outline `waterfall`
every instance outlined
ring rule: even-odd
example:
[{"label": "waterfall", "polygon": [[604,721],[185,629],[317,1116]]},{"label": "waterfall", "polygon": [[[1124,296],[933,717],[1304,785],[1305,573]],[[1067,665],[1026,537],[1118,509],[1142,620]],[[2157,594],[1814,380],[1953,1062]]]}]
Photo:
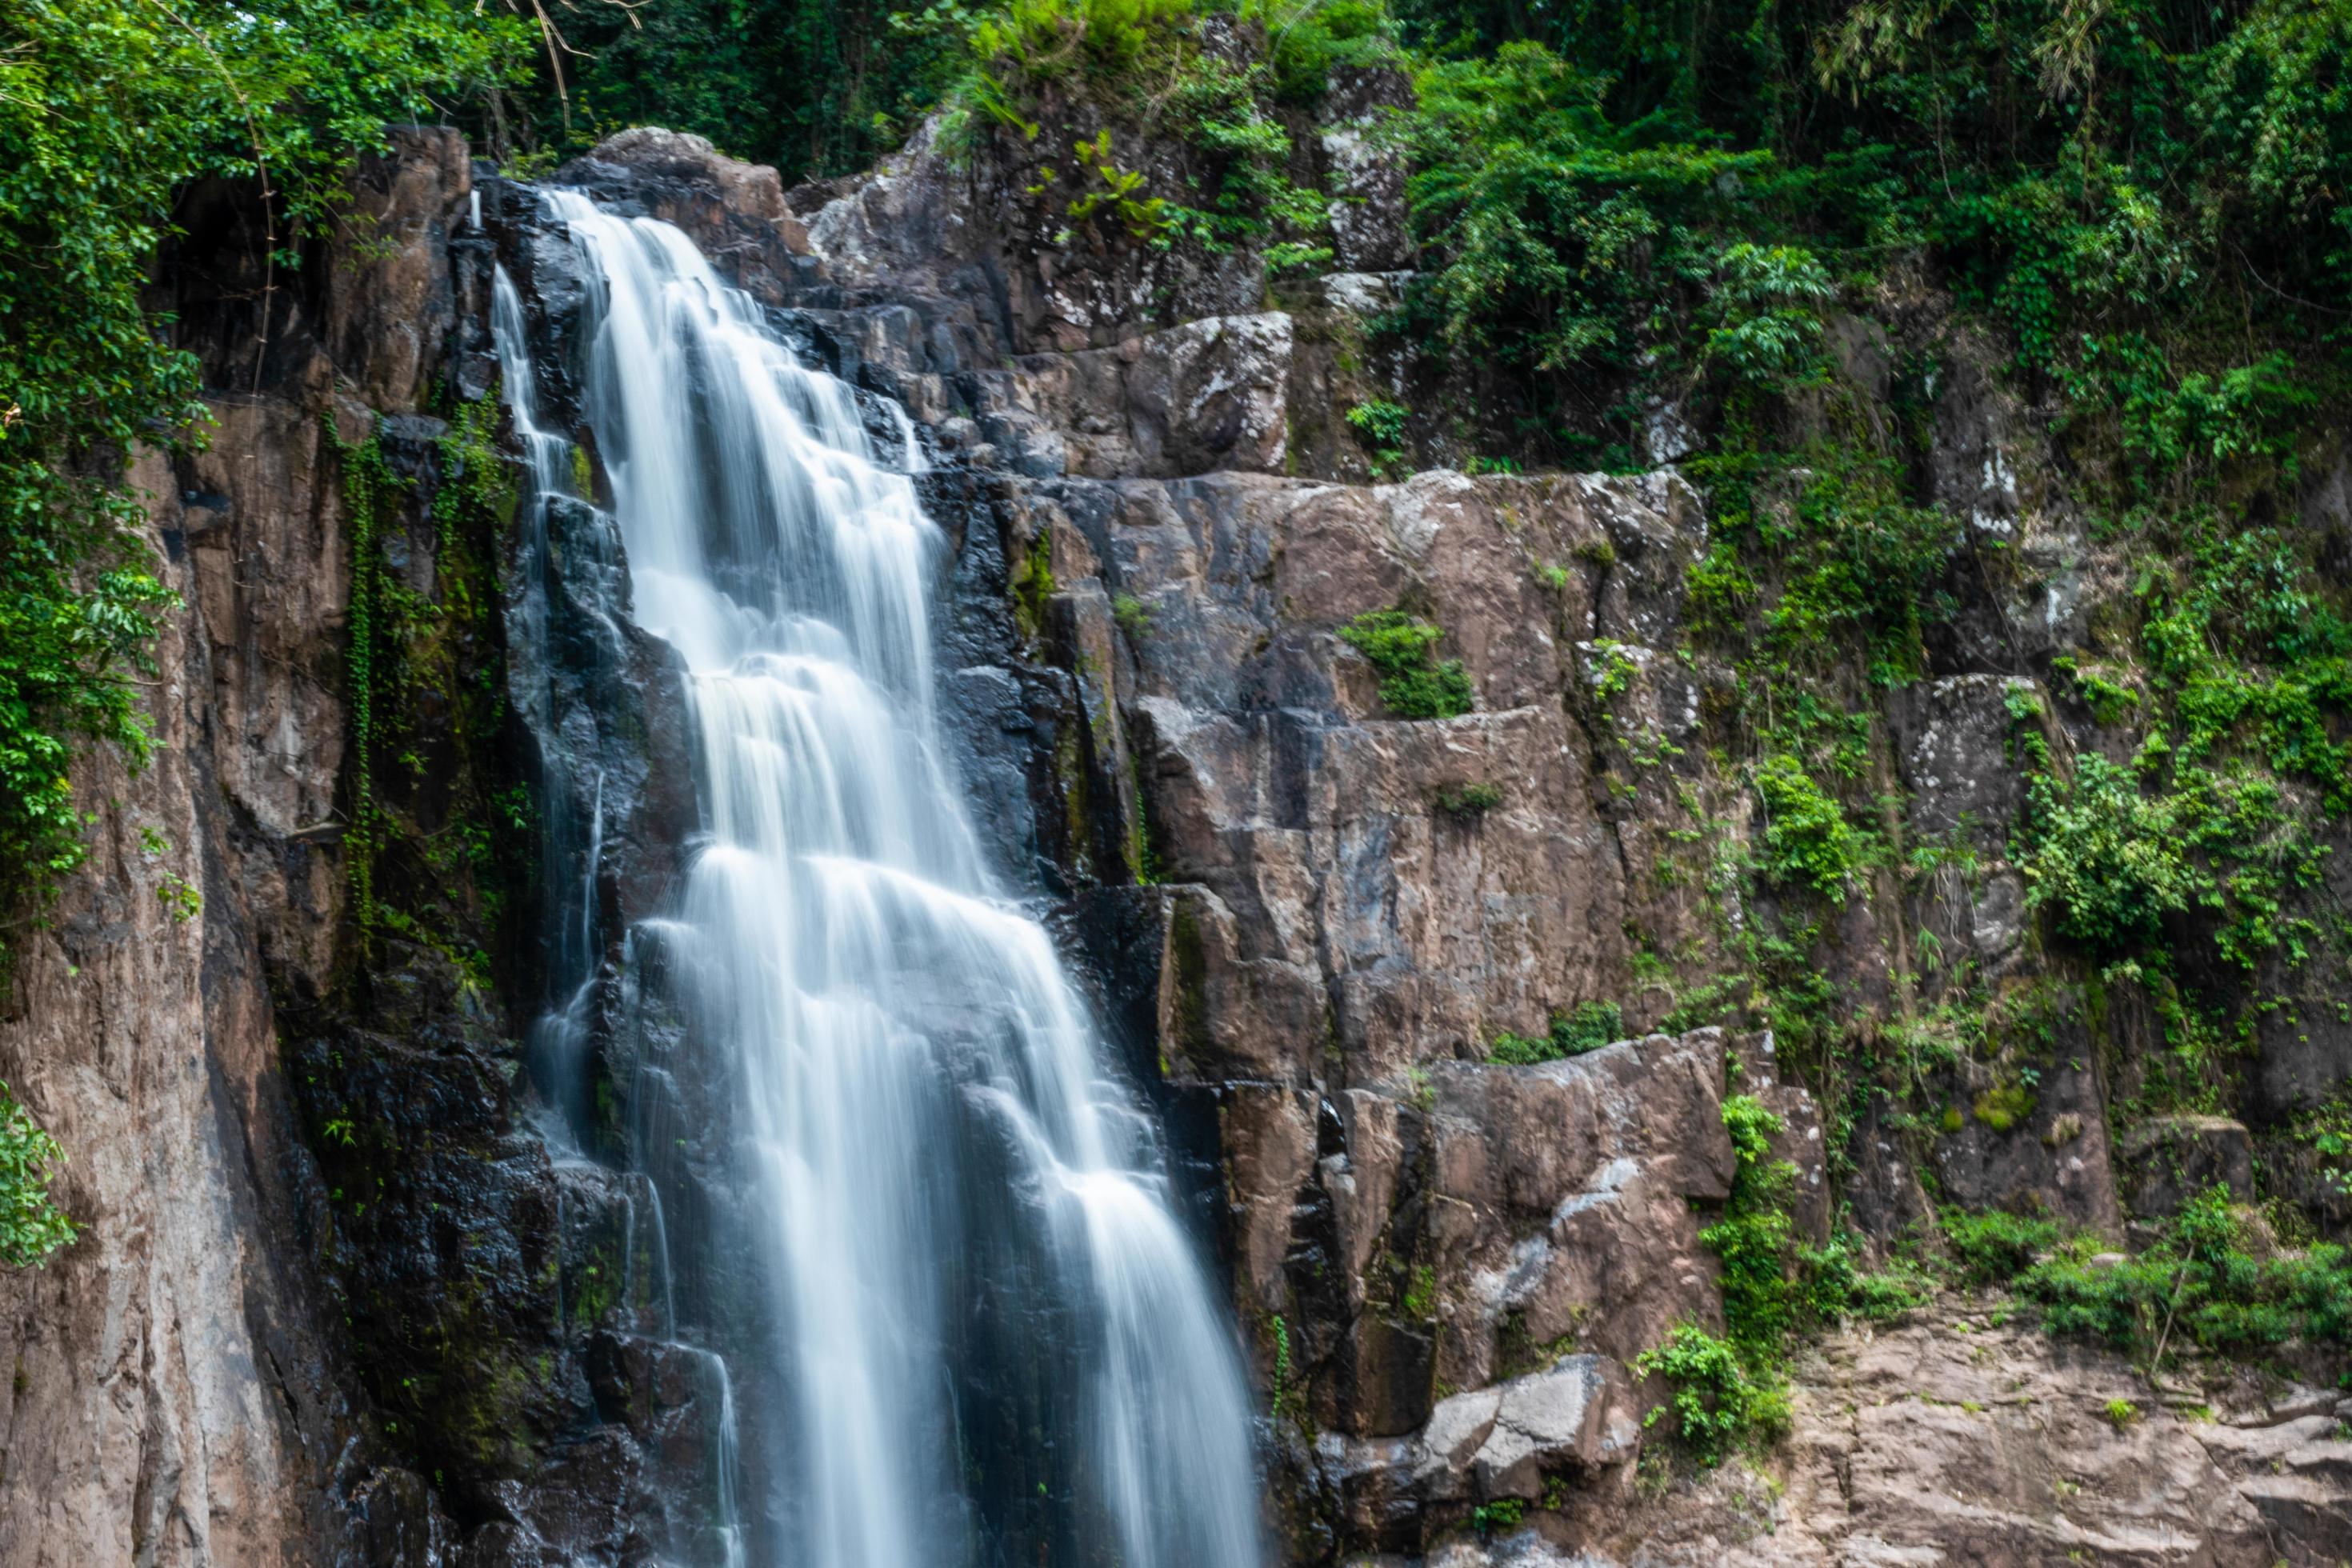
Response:
[{"label": "waterfall", "polygon": [[[907,1568],[1041,1561],[1139,1568],[1248,1568],[1264,1561],[1250,1450],[1250,1411],[1233,1332],[1174,1211],[1156,1127],[1108,1068],[1106,1051],[1044,931],[998,888],[965,812],[935,714],[931,600],[947,549],[908,475],[923,465],[911,426],[893,408],[896,468],[878,461],[851,389],[800,364],[750,299],[727,288],[676,227],[604,213],[581,193],[546,193],[586,281],[581,404],[607,468],[640,626],[678,648],[690,670],[704,832],[667,942],[698,1037],[731,1062],[748,1245],[772,1295],[773,1374],[787,1393],[768,1475],[743,1477],[743,1506],[766,1512],[776,1561],[800,1568]],[[545,484],[562,483],[523,387],[509,395]],[[532,374],[517,332],[500,325],[509,379]]]}]

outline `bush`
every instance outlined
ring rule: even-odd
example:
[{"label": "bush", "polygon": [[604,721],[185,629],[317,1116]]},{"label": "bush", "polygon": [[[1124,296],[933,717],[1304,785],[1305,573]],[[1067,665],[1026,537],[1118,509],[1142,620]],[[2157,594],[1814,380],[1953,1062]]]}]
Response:
[{"label": "bush", "polygon": [[2017,857],[2030,907],[2049,909],[2059,933],[2101,954],[2127,954],[2159,941],[2165,916],[2184,911],[2207,890],[2208,880],[2184,855],[2185,826],[2172,797],[2144,795],[2132,771],[2090,752],[2078,759],[2073,782],[2063,784],[2046,772],[2034,774],[2029,783],[2029,810]]},{"label": "bush", "polygon": [[1569,1013],[1553,1013],[1547,1036],[1538,1040],[1506,1031],[1496,1037],[1488,1059],[1494,1062],[1524,1066],[1583,1054],[1608,1045],[1623,1037],[1622,1009],[1612,1002],[1586,1001]]},{"label": "bush", "polygon": [[1786,1386],[1777,1376],[1757,1376],[1728,1341],[1712,1336],[1693,1323],[1679,1324],[1665,1343],[1638,1355],[1633,1365],[1640,1374],[1664,1376],[1675,1390],[1668,1405],[1651,1412],[1643,1425],[1653,1426],[1671,1416],[1674,1430],[1699,1464],[1712,1468],[1737,1447],[1772,1441],[1787,1431],[1791,1416]]},{"label": "bush", "polygon": [[2058,1245],[2063,1235],[2063,1227],[2052,1220],[2014,1215],[1998,1210],[1974,1214],[1948,1208],[1941,1215],[1945,1240],[1964,1281],[1974,1285],[2008,1283],[2031,1267],[2038,1256]]},{"label": "bush", "polygon": [[1845,819],[1842,807],[1818,787],[1794,755],[1780,753],[1766,757],[1756,768],[1755,784],[1765,809],[1764,868],[1773,879],[1786,884],[1808,887],[1826,897],[1842,897],[1861,859],[1861,839]]},{"label": "bush", "polygon": [[1365,657],[1379,673],[1379,689],[1383,704],[1397,717],[1412,720],[1454,717],[1471,710],[1474,705],[1474,689],[1460,660],[1436,661],[1433,649],[1444,635],[1441,629],[1398,609],[1367,612],[1339,630],[1340,638]]},{"label": "bush", "polygon": [[75,1239],[79,1228],[56,1206],[47,1186],[64,1154],[54,1139],[34,1122],[5,1083],[0,1084],[0,1262],[17,1268],[40,1265],[48,1255]]},{"label": "bush", "polygon": [[2322,1242],[2302,1252],[2261,1256],[2226,1187],[2216,1186],[2187,1201],[2154,1246],[2128,1259],[2095,1263],[2097,1240],[2082,1237],[2035,1263],[2017,1281],[2018,1293],[2040,1306],[2044,1325],[2053,1332],[2094,1337],[2138,1356],[2190,1343],[2213,1352],[2242,1353],[2301,1339],[2334,1343],[2352,1342],[2352,1262],[2341,1247]]}]

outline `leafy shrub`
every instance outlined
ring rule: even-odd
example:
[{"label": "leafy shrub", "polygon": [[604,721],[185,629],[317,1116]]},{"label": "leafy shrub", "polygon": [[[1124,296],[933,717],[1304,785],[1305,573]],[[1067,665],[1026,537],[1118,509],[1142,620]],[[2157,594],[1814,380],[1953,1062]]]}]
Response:
[{"label": "leafy shrub", "polygon": [[2062,1226],[2050,1219],[2020,1215],[1996,1210],[1974,1214],[1948,1208],[1940,1215],[1945,1240],[1964,1280],[1975,1284],[1996,1284],[2009,1282],[2030,1268],[2039,1255],[2056,1246],[2064,1235]]},{"label": "leafy shrub", "polygon": [[1478,1504],[1472,1511],[1472,1527],[1483,1536],[1515,1528],[1523,1521],[1528,1506],[1525,1500],[1515,1498],[1503,1498]]},{"label": "leafy shrub", "polygon": [[1552,1014],[1547,1036],[1538,1040],[1506,1031],[1496,1037],[1488,1057],[1491,1061],[1511,1065],[1530,1065],[1582,1054],[1606,1046],[1623,1037],[1622,1009],[1612,1002],[1586,1001],[1569,1012]]},{"label": "leafy shrub", "polygon": [[2340,1247],[2321,1242],[2303,1251],[2259,1256],[2226,1188],[2218,1185],[2187,1201],[2154,1245],[2133,1258],[2094,1262],[2098,1242],[2086,1237],[2052,1252],[2018,1279],[2017,1292],[2040,1307],[2044,1325],[2053,1332],[2084,1335],[2152,1359],[2160,1348],[2192,1343],[2210,1351],[2242,1353],[2300,1338],[2333,1343],[2352,1342],[2352,1260]]},{"label": "leafy shrub", "polygon": [[65,1158],[56,1141],[37,1125],[5,1083],[0,1083],[0,1262],[16,1268],[39,1265],[49,1255],[76,1238],[79,1228],[56,1206],[47,1187],[57,1167]]},{"label": "leafy shrub", "polygon": [[1370,448],[1376,475],[1402,465],[1406,456],[1404,446],[1410,412],[1400,405],[1380,400],[1370,400],[1352,407],[1345,416],[1348,424],[1357,430]]},{"label": "leafy shrub", "polygon": [[1822,331],[1819,304],[1834,298],[1835,290],[1819,260],[1809,250],[1790,246],[1763,246],[1743,241],[1727,247],[1717,258],[1709,313],[1716,322],[1707,334],[1704,356],[1745,380],[1771,385],[1816,374]]},{"label": "leafy shrub", "polygon": [[2100,953],[2124,954],[2158,941],[2165,916],[2184,911],[2208,890],[2206,877],[2188,860],[2179,804],[2169,796],[2146,796],[2133,773],[2093,752],[2079,757],[2071,784],[2042,772],[2029,782],[2029,812],[2017,857],[2030,907],[2049,909],[2058,932]]},{"label": "leafy shrub", "polygon": [[1396,716],[1407,719],[1451,718],[1470,711],[1474,705],[1474,689],[1460,660],[1436,661],[1433,649],[1444,635],[1441,629],[1398,609],[1367,612],[1339,630],[1340,638],[1365,657],[1378,672],[1381,701]]},{"label": "leafy shrub", "polygon": [[1723,1100],[1722,1120],[1735,1155],[1734,1175],[1722,1219],[1702,1230],[1700,1239],[1721,1258],[1721,1280],[1727,1332],[1755,1361],[1776,1355],[1786,1336],[1798,1324],[1798,1294],[1792,1274],[1792,1226],[1790,1209],[1796,1169],[1790,1163],[1773,1158],[1770,1142],[1786,1130],[1782,1119],[1750,1095],[1733,1095]]},{"label": "leafy shrub", "polygon": [[1823,1248],[1801,1247],[1798,1258],[1804,1284],[1806,1315],[1814,1322],[1832,1323],[1853,1317],[1869,1321],[1887,1321],[1927,1303],[1935,1295],[1936,1280],[1916,1263],[1898,1258],[1883,1270],[1866,1271],[1858,1266],[1864,1245],[1850,1232],[1839,1232]]},{"label": "leafy shrub", "polygon": [[1699,1464],[1712,1468],[1736,1448],[1753,1443],[1768,1443],[1787,1431],[1791,1415],[1785,1384],[1776,1377],[1758,1377],[1728,1341],[1712,1336],[1693,1323],[1679,1324],[1665,1343],[1637,1355],[1634,1369],[1644,1376],[1664,1376],[1675,1388],[1669,1404],[1651,1412],[1643,1424],[1653,1426],[1670,1417],[1675,1433]]},{"label": "leafy shrub", "polygon": [[1861,859],[1861,842],[1838,803],[1821,791],[1794,755],[1776,752],[1757,764],[1755,786],[1765,809],[1764,869],[1779,882],[1808,887],[1827,897],[1842,897]]}]

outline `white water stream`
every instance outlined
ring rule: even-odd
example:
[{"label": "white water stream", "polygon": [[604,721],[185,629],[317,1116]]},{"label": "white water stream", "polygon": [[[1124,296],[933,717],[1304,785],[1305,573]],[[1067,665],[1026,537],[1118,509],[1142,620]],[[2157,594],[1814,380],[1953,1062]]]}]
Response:
[{"label": "white water stream", "polygon": [[[908,477],[877,462],[848,387],[799,364],[748,298],[726,288],[677,228],[605,214],[577,192],[546,194],[589,281],[582,401],[608,469],[641,626],[678,647],[691,669],[705,831],[682,904],[684,973],[700,1032],[736,1063],[743,1172],[761,1219],[752,1241],[775,1297],[776,1363],[792,1405],[772,1477],[745,1477],[745,1493],[765,1497],[792,1568],[945,1568],[1001,1559],[971,1490],[973,1414],[1005,1370],[1060,1390],[1072,1429],[1030,1421],[1057,1478],[1055,1533],[1092,1563],[1131,1568],[1253,1568],[1262,1562],[1245,1391],[1231,1328],[1172,1210],[1154,1126],[1108,1069],[1103,1047],[1043,931],[995,887],[961,805],[933,715],[932,595],[946,550]],[[500,338],[510,379],[530,377],[513,291],[500,278]],[[530,427],[529,386],[509,395],[548,487],[569,458]],[[980,1306],[992,1326],[978,1367],[966,1327]],[[920,464],[911,426],[897,413],[900,465]]]}]

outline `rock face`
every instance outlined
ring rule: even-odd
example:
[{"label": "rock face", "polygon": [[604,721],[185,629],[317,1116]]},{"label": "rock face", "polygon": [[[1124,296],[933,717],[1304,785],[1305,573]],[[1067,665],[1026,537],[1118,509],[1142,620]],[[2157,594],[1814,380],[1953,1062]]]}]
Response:
[{"label": "rock face", "polygon": [[[2053,974],[2039,953],[2007,837],[2022,795],[2007,748],[2023,710],[2072,743],[2063,702],[2017,669],[2016,625],[2054,647],[2079,621],[2081,586],[2053,564],[2032,605],[1971,601],[1954,616],[1937,670],[1894,702],[1870,767],[1939,857],[1858,877],[1825,939],[1826,964],[1869,1019],[1979,979],[2039,1030],[2032,1059],[1957,1054],[1931,1068],[1944,1131],[1898,1125],[1864,1095],[1825,1114],[1781,1067],[1771,1034],[1684,1026],[1752,917],[1732,872],[1765,830],[1706,742],[1733,674],[1683,652],[1706,513],[1679,474],[1391,477],[1340,418],[1377,387],[1356,351],[1410,262],[1398,173],[1362,131],[1398,83],[1343,74],[1340,114],[1306,156],[1348,196],[1334,275],[1270,298],[1257,256],[1190,258],[1047,223],[1019,148],[952,162],[924,138],[872,178],[798,191],[668,132],[625,132],[555,177],[685,228],[809,356],[861,389],[877,446],[915,445],[926,503],[955,545],[940,679],[961,773],[1014,889],[1045,901],[1164,1120],[1193,1214],[1221,1253],[1264,1394],[1270,1516],[1298,1564],[2333,1561],[2346,1553],[2347,1456],[2318,1396],[2111,1424],[2126,1370],[1980,1321],[1834,1337],[1800,1371],[1796,1431],[1763,1477],[1736,1471],[1659,1496],[1635,1480],[1656,1387],[1633,1364],[1682,1322],[1722,1326],[1715,1256],[1698,1239],[1734,1180],[1724,1100],[1749,1094],[1780,1116],[1801,1235],[1895,1237],[1945,1202],[2041,1207],[2116,1235],[2217,1180],[2252,1194],[2257,1158],[2240,1122],[2181,1117],[2110,1142],[2111,1072],[2163,1026]],[[625,626],[626,561],[593,507],[482,488],[491,263],[506,267],[547,367],[551,425],[574,423],[564,368],[582,290],[528,189],[474,178],[454,137],[417,132],[357,178],[382,241],[264,291],[235,192],[193,195],[173,299],[222,424],[206,453],[140,462],[165,576],[187,603],[160,646],[153,764],[91,763],[95,855],[23,960],[0,1026],[0,1071],[74,1154],[60,1195],[90,1234],[45,1271],[0,1279],[0,1345],[18,1369],[0,1431],[0,1562],[484,1563],[723,1560],[712,1526],[739,1404],[756,1448],[760,1392],[726,1353],[758,1327],[737,1268],[713,1255],[728,1100],[664,1009],[657,924],[695,811],[676,660]],[[2068,523],[2016,464],[2027,421],[1981,376],[1945,390],[1938,493],[1979,531],[2063,564]],[[1440,627],[1473,697],[1454,717],[1401,718],[1343,627],[1399,606]],[[1536,1067],[1492,1061],[1492,1043],[1586,1004],[1614,1005],[1628,1037]],[[2352,1069],[2320,1020],[2264,1071],[2280,1105],[2305,1105]],[[394,731],[353,721],[377,654],[408,671]],[[436,615],[352,641],[371,583],[394,584]],[[393,483],[362,528],[350,487],[366,449]]]},{"label": "rock face", "polygon": [[[576,985],[600,961],[540,937],[580,924],[578,892],[549,882],[534,855],[599,794],[605,852],[590,892],[622,921],[656,908],[694,808],[669,666],[615,633],[604,595],[626,588],[617,552],[557,520],[567,571],[534,578],[497,433],[488,324],[490,246],[461,139],[415,131],[353,174],[356,248],[330,244],[301,273],[268,279],[243,192],[198,187],[161,268],[183,345],[200,358],[217,427],[201,453],[141,456],[128,478],[147,495],[157,573],[185,604],[159,641],[147,768],[98,756],[75,782],[96,813],[91,862],[21,952],[0,1020],[0,1071],[70,1152],[58,1196],[87,1234],[42,1269],[0,1278],[0,1346],[16,1370],[0,1431],[0,1562],[261,1563],[614,1561],[632,1551],[700,1561],[724,1380],[669,1339],[646,1177],[556,1158],[527,1119],[529,1025],[567,963]],[[570,775],[546,765],[558,746],[583,764]]]},{"label": "rock face", "polygon": [[[1993,1326],[1977,1314],[1832,1337],[1800,1364],[1794,1426],[1768,1476],[1735,1468],[1699,1490],[1653,1502],[1630,1493],[1614,1517],[1543,1536],[1538,1549],[1583,1564],[1819,1564],[1945,1563],[2214,1564],[2327,1563],[2341,1561],[2352,1543],[2352,1445],[2342,1441],[2338,1395],[2288,1384],[2180,1413],[2154,1402],[2139,1372],[2106,1356],[2059,1352],[2038,1331]],[[1507,1549],[1463,1558],[1467,1564],[1521,1561]],[[2129,1415],[2110,1413],[2110,1400],[2128,1403]]]},{"label": "rock face", "polygon": [[71,1152],[58,1195],[88,1234],[44,1269],[0,1277],[0,1352],[16,1370],[0,1431],[0,1561],[308,1563],[355,1553],[416,1561],[446,1537],[418,1476],[388,1465],[314,1264],[323,1194],[288,1088],[281,1007],[332,990],[345,898],[338,795],[350,732],[344,687],[350,537],[322,416],[365,432],[364,404],[388,417],[413,416],[457,320],[449,242],[469,186],[463,142],[448,133],[416,132],[356,175],[356,203],[379,220],[383,245],[322,267],[323,296],[281,282],[270,331],[257,356],[251,249],[228,194],[199,189],[183,217],[188,237],[164,270],[176,283],[182,342],[203,355],[219,426],[206,451],[173,461],[142,456],[130,479],[148,494],[159,574],[187,606],[165,626],[146,710],[157,742],[145,770],[100,756],[75,782],[96,816],[90,867],[67,889],[46,931],[24,942],[0,1028],[0,1071]]}]

